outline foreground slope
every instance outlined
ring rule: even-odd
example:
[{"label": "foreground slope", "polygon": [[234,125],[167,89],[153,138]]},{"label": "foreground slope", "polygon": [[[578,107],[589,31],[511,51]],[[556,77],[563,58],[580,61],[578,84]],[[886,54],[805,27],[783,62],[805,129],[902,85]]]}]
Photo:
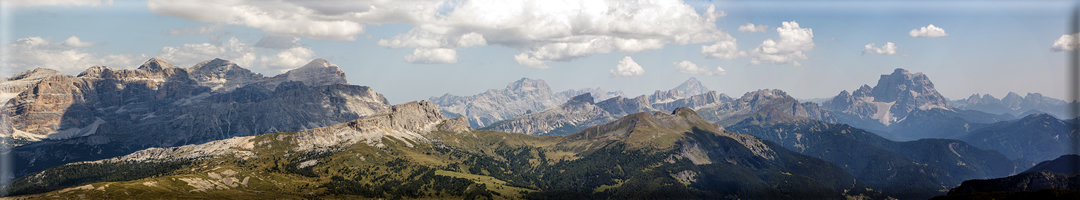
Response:
[{"label": "foreground slope", "polygon": [[129,155],[103,160],[68,164],[19,178],[6,187],[16,194],[48,198],[142,198],[159,197],[194,198],[519,198],[612,198],[616,199],[643,198],[839,199],[858,196],[883,198],[837,166],[822,160],[792,152],[776,144],[750,136],[724,132],[702,119],[690,109],[677,109],[672,113],[638,113],[567,136],[540,137],[509,133],[472,130],[464,117],[446,120],[432,102],[420,101],[393,106],[389,111],[345,123],[302,131],[230,138],[197,145],[142,150]]},{"label": "foreground slope", "polygon": [[1065,155],[1053,160],[1043,162],[1019,174],[1001,178],[964,181],[961,185],[950,190],[947,195],[939,196],[933,199],[1080,199],[1080,173],[1076,173],[1080,156],[1074,155]]}]

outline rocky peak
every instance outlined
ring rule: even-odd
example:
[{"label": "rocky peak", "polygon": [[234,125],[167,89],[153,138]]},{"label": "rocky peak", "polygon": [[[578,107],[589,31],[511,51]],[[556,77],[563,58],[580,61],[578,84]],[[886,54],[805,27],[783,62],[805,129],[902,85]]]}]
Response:
[{"label": "rocky peak", "polygon": [[215,58],[216,59],[201,62],[187,69],[190,78],[197,81],[199,85],[209,87],[215,91],[230,91],[248,84],[266,79],[265,77],[258,73],[254,73],[247,69],[241,67],[231,61]]},{"label": "rocky peak", "polygon": [[570,104],[583,103],[594,104],[594,100],[591,94],[592,93],[584,93],[586,94],[579,95],[572,98],[566,103]]},{"label": "rocky peak", "polygon": [[921,72],[913,74],[901,68],[897,68],[892,74],[886,75],[881,75],[877,85],[873,88],[871,92],[875,102],[893,102],[897,100],[907,93],[912,93],[919,96],[928,95],[940,97],[929,78]]},{"label": "rocky peak", "polygon": [[444,131],[450,132],[454,132],[458,133],[472,131],[469,123],[467,118],[463,115],[459,115],[458,117],[446,121],[441,125],[439,126],[439,130]]},{"label": "rocky peak", "polygon": [[686,94],[682,91],[677,89],[670,90],[664,91],[659,90],[655,91],[654,94],[649,96],[649,101],[654,104],[670,102],[680,99],[685,98]]},{"label": "rocky peak", "polygon": [[549,87],[544,80],[538,79],[533,79],[523,78],[507,85],[506,89],[511,92],[516,93],[521,93],[533,91],[551,91]]},{"label": "rocky peak", "polygon": [[343,71],[338,66],[320,58],[314,60],[299,68],[291,70],[285,73],[288,81],[301,81],[308,85],[322,85],[341,84],[348,85],[348,82]]},{"label": "rocky peak", "polygon": [[60,75],[66,75],[63,73],[55,70],[42,68],[35,68],[35,69],[19,73],[12,76],[5,80],[25,80],[40,79]]},{"label": "rocky peak", "polygon": [[153,57],[140,66],[138,69],[147,71],[152,72],[157,72],[162,71],[173,68],[177,68],[163,59],[157,57]]},{"label": "rocky peak", "polygon": [[651,112],[656,110],[651,107],[646,96],[641,94],[640,96],[630,99],[621,96],[613,97],[595,104],[599,107],[606,111],[615,115],[624,115],[641,112]]},{"label": "rocky peak", "polygon": [[117,69],[105,66],[103,66],[95,65],[80,73],[77,77],[101,78],[103,74],[108,73],[108,71],[116,71]]},{"label": "rocky peak", "polygon": [[709,91],[711,91],[703,85],[700,81],[693,77],[691,77],[691,78],[681,84],[675,88],[673,89],[682,91],[687,95],[696,95],[708,92]]},{"label": "rocky peak", "polygon": [[864,84],[864,85],[859,88],[860,89],[855,90],[852,94],[853,97],[859,98],[871,96],[872,88],[869,86]]}]

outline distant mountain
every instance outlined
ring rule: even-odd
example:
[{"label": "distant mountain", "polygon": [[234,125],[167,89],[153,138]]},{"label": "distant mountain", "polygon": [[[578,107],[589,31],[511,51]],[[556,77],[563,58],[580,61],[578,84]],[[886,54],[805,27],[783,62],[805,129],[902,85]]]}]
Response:
[{"label": "distant mountain", "polygon": [[1074,124],[1068,121],[1058,119],[1048,114],[1038,114],[1028,116],[1018,120],[994,123],[972,131],[959,139],[966,141],[974,146],[984,149],[992,149],[998,151],[1012,159],[1020,158],[1037,162],[1054,159],[1070,153],[1074,140],[1079,139],[1072,136],[1076,133]]},{"label": "distant mountain", "polygon": [[978,111],[955,110],[949,106],[947,100],[938,93],[927,76],[922,73],[911,73],[906,70],[897,68],[892,74],[882,75],[875,87],[864,85],[853,92],[842,91],[835,97],[822,103],[822,107],[829,111],[842,123],[877,133],[889,139],[903,141],[927,138],[955,138],[984,124],[1013,119],[1012,115],[999,115],[989,114]]},{"label": "distant mountain", "polygon": [[572,89],[556,93],[560,98],[571,99],[577,96],[588,93],[597,101],[601,101],[621,96],[625,96],[622,91],[606,91],[598,87],[595,88]]},{"label": "distant mountain", "polygon": [[1020,173],[1027,173],[1043,171],[1049,171],[1057,173],[1066,174],[1071,174],[1080,173],[1080,155],[1072,154],[1063,155],[1055,159],[1041,162],[1030,168]]},{"label": "distant mountain", "polygon": [[530,135],[568,135],[579,131],[585,128],[610,122],[623,115],[612,114],[596,104],[589,92],[575,97],[565,103],[537,112],[530,113],[494,123],[488,126],[482,128],[479,130],[491,130],[512,133],[522,133]]},{"label": "distant mountain", "polygon": [[1044,96],[1039,93],[1028,93],[1023,97],[1016,93],[1010,92],[1002,99],[998,99],[988,93],[981,96],[974,94],[966,99],[962,99],[954,101],[950,101],[950,105],[957,109],[974,110],[996,114],[1009,114],[1020,117],[1023,117],[1032,112],[1039,113],[1047,113],[1055,116],[1059,118],[1063,118],[1068,115],[1066,112],[1067,106],[1066,102],[1062,100]]},{"label": "distant mountain", "polygon": [[699,113],[707,120],[711,122],[720,122],[721,125],[730,125],[742,120],[746,116],[756,112],[765,107],[770,106],[790,115],[832,122],[838,121],[828,112],[821,108],[815,103],[800,103],[792,97],[788,95],[784,91],[773,89],[772,90],[764,89],[745,93],[743,96],[737,99],[719,104],[698,108]]},{"label": "distant mountain", "polygon": [[598,88],[589,88],[553,93],[549,86],[542,80],[523,78],[512,83],[508,84],[506,88],[500,90],[492,89],[480,94],[469,96],[457,96],[448,94],[438,97],[430,97],[430,101],[437,105],[449,116],[456,116],[463,115],[468,118],[473,128],[488,126],[495,122],[511,118],[532,112],[540,111],[560,104],[575,96],[586,93],[596,94],[605,97],[622,95],[622,91],[606,92]]},{"label": "distant mountain", "polygon": [[932,199],[1080,199],[1080,173],[1076,173],[1076,163],[1079,158],[1075,155],[1069,155],[1060,157],[1051,161],[1044,162],[1023,173],[1002,178],[964,181],[961,185],[950,190],[947,195],[936,197]]},{"label": "distant mountain", "polygon": [[699,81],[696,78],[692,77],[673,89],[683,91],[687,95],[691,96],[701,94],[712,91],[706,87]]},{"label": "distant mountain", "polygon": [[654,112],[658,109],[653,108],[648,101],[646,96],[642,95],[637,97],[630,99],[619,96],[602,101],[596,104],[598,106],[602,109],[614,115],[621,116],[635,113],[644,112]]},{"label": "distant mountain", "polygon": [[[4,104],[0,133],[11,138],[30,138],[30,143],[11,149],[13,172],[16,176],[71,162],[101,159],[130,153],[142,149],[154,147],[168,147],[199,143],[225,138],[285,131],[295,131],[334,124],[355,119],[389,109],[388,100],[368,87],[336,84],[345,79],[336,67],[322,67],[324,75],[310,74],[298,77],[299,72],[310,72],[311,64],[279,76],[286,80],[269,89],[260,84],[275,79],[264,78],[254,82],[249,81],[257,77],[235,73],[248,71],[223,60],[212,60],[190,68],[176,67],[161,59],[153,58],[134,70],[122,70],[101,66],[91,67],[77,76],[50,73],[46,70],[35,70],[26,73],[37,75],[17,76],[5,83],[17,82],[24,89]],[[40,78],[42,74],[52,74],[45,78]],[[317,64],[326,61],[316,60]]]},{"label": "distant mountain", "polygon": [[882,75],[877,84],[872,88],[865,85],[849,95],[845,90],[837,96],[823,104],[825,108],[838,113],[843,113],[877,120],[886,126],[904,119],[912,110],[928,110],[934,108],[952,109],[948,106],[946,99],[937,92],[933,84],[926,75],[919,73],[911,74],[906,70],[897,68],[892,74]]},{"label": "distant mountain", "polygon": [[197,145],[165,148],[153,148],[114,158],[55,167],[40,173],[20,177],[4,188],[20,198],[48,197],[53,198],[131,198],[181,195],[186,198],[437,198],[623,199],[647,197],[671,199],[705,198],[768,199],[799,199],[886,198],[831,163],[787,150],[775,144],[752,136],[722,132],[689,109],[681,108],[672,113],[638,113],[567,136],[538,137],[521,134],[468,130],[466,118],[445,119],[433,103],[422,101],[396,105],[384,112],[348,122],[302,131],[230,138]]},{"label": "distant mountain", "polygon": [[905,142],[897,142],[888,140],[872,133],[843,124],[831,124],[816,120],[793,116],[766,104],[764,108],[744,118],[739,122],[727,127],[730,131],[752,135],[767,140],[775,142],[790,150],[829,161],[838,165],[875,189],[893,197],[919,199],[923,199],[938,195],[945,194],[941,190],[958,184],[965,180],[1006,176],[1018,171],[1013,163],[998,152],[977,149],[961,141],[941,139],[928,139]]},{"label": "distant mountain", "polygon": [[719,94],[715,91],[710,91],[703,93],[662,103],[653,103],[652,106],[657,109],[666,111],[675,109],[681,107],[686,107],[694,109],[706,107],[713,106],[724,103],[733,101],[733,99],[729,97],[725,94]]}]

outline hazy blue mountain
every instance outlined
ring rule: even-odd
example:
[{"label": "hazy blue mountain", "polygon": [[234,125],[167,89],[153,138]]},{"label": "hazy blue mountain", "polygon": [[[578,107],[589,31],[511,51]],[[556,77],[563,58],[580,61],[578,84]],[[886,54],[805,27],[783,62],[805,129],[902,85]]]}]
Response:
[{"label": "hazy blue mountain", "polygon": [[869,132],[843,124],[832,124],[806,118],[793,116],[770,106],[766,106],[757,112],[741,118],[739,122],[726,127],[729,131],[753,135],[766,140],[773,141],[790,150],[829,161],[836,164],[877,190],[894,197],[923,199],[943,194],[942,189],[953,187],[965,180],[991,178],[1009,175],[1019,171],[1014,163],[998,152],[978,149],[962,141],[942,139],[927,139],[904,142],[891,141]]},{"label": "hazy blue mountain", "polygon": [[988,93],[981,96],[974,94],[965,99],[950,101],[950,105],[957,109],[970,110],[975,110],[995,114],[1009,114],[1020,117],[1028,116],[1028,114],[1047,113],[1059,118],[1066,118],[1067,115],[1066,110],[1068,104],[1062,100],[1044,96],[1039,93],[1028,93],[1022,97],[1018,93],[1010,92],[1002,99],[998,99]]},{"label": "hazy blue mountain", "polygon": [[692,77],[673,89],[683,91],[686,95],[691,96],[701,94],[712,91],[706,87],[699,81],[696,78]]},{"label": "hazy blue mountain", "polygon": [[1012,159],[1019,158],[1038,162],[1057,158],[1062,155],[1070,154],[1073,145],[1071,141],[1078,139],[1073,136],[1076,132],[1074,124],[1068,121],[1058,119],[1048,114],[1037,114],[1028,116],[1018,120],[1001,122],[984,126],[965,135],[961,139],[979,148],[996,150]]},{"label": "hazy blue mountain", "polygon": [[741,121],[742,116],[748,115],[758,111],[766,106],[770,106],[786,113],[796,116],[822,120],[829,122],[836,122],[837,120],[827,111],[823,109],[815,103],[801,103],[796,100],[783,91],[775,89],[770,90],[764,89],[745,93],[742,97],[719,104],[697,108],[698,112],[707,120],[711,122],[718,122],[722,125],[729,125]]},{"label": "hazy blue mountain", "polygon": [[575,97],[565,103],[540,111],[526,114],[509,119],[493,123],[490,125],[479,129],[482,130],[489,130],[512,133],[520,133],[539,136],[548,135],[566,135],[574,133],[588,127],[610,122],[622,116],[613,114],[596,105],[590,93],[586,93]]}]

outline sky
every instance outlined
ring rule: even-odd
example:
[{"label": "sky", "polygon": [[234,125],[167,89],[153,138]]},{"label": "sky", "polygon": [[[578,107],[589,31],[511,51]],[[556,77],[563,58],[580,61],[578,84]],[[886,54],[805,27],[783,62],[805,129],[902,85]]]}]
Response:
[{"label": "sky", "polygon": [[269,77],[299,67],[318,57],[340,66],[351,84],[370,86],[396,104],[446,94],[471,95],[498,88],[522,78],[542,79],[556,91],[598,87],[608,91],[620,90],[631,97],[673,88],[693,76],[707,87],[733,97],[759,89],[780,89],[797,98],[829,98],[844,90],[852,91],[864,84],[875,85],[879,77],[898,68],[926,74],[945,98],[958,99],[977,93],[1003,97],[1009,92],[1034,93],[1061,99],[1066,96],[1066,55],[1077,48],[1077,33],[1069,33],[1068,18],[1077,7],[1075,1],[615,1],[539,0],[294,1],[208,0],[179,1],[165,0],[132,1],[86,0],[7,0],[0,2],[0,41],[3,45],[0,61],[0,77],[36,68],[48,68],[75,75],[95,64],[131,70],[152,57],[159,57],[181,68],[218,57]]}]

